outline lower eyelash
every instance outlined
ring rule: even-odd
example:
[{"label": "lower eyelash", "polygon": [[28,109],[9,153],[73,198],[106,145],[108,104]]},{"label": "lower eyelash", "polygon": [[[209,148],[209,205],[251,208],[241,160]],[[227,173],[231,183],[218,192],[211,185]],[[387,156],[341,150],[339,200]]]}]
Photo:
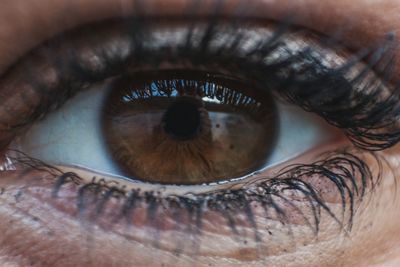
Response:
[{"label": "lower eyelash", "polygon": [[[108,227],[124,218],[128,224],[134,225],[136,209],[146,210],[146,223],[161,232],[162,226],[159,219],[165,211],[173,215],[175,224],[180,226],[183,217],[187,219],[185,225],[189,228],[192,235],[201,235],[203,216],[206,212],[213,212],[221,214],[226,219],[225,223],[230,229],[233,235],[240,237],[237,225],[241,223],[237,219],[239,215],[246,217],[245,224],[249,225],[253,230],[255,242],[259,242],[263,240],[259,233],[255,218],[254,209],[259,208],[264,209],[266,218],[277,220],[288,227],[299,222],[307,225],[317,236],[322,215],[326,214],[338,224],[340,228],[346,231],[351,230],[357,204],[363,199],[367,192],[372,192],[381,179],[382,160],[373,152],[362,152],[358,150],[344,150],[325,155],[324,159],[310,164],[301,164],[288,166],[283,169],[274,178],[263,177],[245,184],[240,184],[240,188],[223,189],[218,191],[198,194],[172,195],[161,192],[153,191],[141,192],[139,188],[130,190],[112,183],[107,183],[105,179],[94,177],[91,183],[82,184],[83,179],[73,172],[63,173],[57,168],[34,159],[16,151],[11,152],[18,155],[9,159],[20,169],[46,171],[55,177],[53,192],[53,197],[57,199],[64,186],[71,184],[77,186],[76,201],[76,211],[84,221],[100,222],[104,227]],[[340,198],[341,210],[340,215],[329,207],[329,197],[332,193]],[[373,174],[367,165],[366,160],[374,160],[378,167],[378,173]],[[335,192],[326,191],[326,182],[331,183],[330,191],[333,187]],[[109,203],[117,203],[118,210],[114,207],[110,210]],[[309,182],[314,177],[321,183]],[[356,156],[361,152],[361,156]]]}]

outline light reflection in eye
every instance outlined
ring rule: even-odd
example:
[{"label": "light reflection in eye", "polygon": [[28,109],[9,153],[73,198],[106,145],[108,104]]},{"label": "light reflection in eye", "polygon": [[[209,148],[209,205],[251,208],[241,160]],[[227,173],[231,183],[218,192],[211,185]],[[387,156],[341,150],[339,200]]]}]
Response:
[{"label": "light reflection in eye", "polygon": [[[114,160],[126,172],[126,176],[146,181],[167,184],[200,184],[227,180],[231,177],[239,177],[250,173],[262,166],[267,159],[274,145],[277,127],[275,105],[267,91],[255,90],[244,83],[231,77],[217,77],[221,75],[196,71],[161,71],[157,73],[137,73],[130,77],[116,81],[104,106],[103,119],[103,130],[105,142]],[[202,101],[203,96],[221,100],[219,104]]]},{"label": "light reflection in eye", "polygon": [[[43,121],[36,124],[14,144],[17,149],[31,156],[49,163],[62,166],[76,166],[113,176],[127,177],[116,162],[115,158],[111,155],[103,134],[102,117],[105,103],[110,92],[114,89],[106,84],[102,84],[77,95],[58,111],[51,114]],[[270,154],[263,164],[246,175],[244,177],[288,160],[316,147],[321,144],[330,140],[333,136],[328,125],[315,115],[306,112],[297,107],[275,100],[277,107],[276,116],[278,121],[276,130],[278,134],[276,142],[272,146]],[[203,100],[218,104],[222,102],[216,98],[203,97]],[[229,176],[225,179],[235,179],[241,176]],[[151,111],[151,101],[150,106],[141,112]],[[142,177],[141,181],[146,181],[146,177]],[[129,102],[126,96],[123,100]],[[134,125],[132,131],[138,126]]]},{"label": "light reflection in eye", "polygon": [[211,98],[206,96],[207,97],[203,97],[202,100],[205,102],[220,104],[221,102],[221,101],[215,98]]}]

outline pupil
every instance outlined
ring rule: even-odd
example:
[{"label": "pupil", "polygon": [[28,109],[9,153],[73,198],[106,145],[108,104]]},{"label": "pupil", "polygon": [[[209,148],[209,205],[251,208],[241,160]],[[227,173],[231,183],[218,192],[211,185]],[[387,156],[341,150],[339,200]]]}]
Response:
[{"label": "pupil", "polygon": [[198,71],[170,70],[133,73],[116,80],[106,100],[102,114],[102,128],[108,150],[118,169],[129,178],[150,183],[176,185],[200,185],[244,177],[265,166],[271,153],[275,148],[275,141],[279,131],[279,118],[273,97],[265,90],[229,76]]},{"label": "pupil", "polygon": [[171,135],[175,138],[181,140],[186,140],[194,138],[198,133],[200,129],[201,125],[200,111],[198,109],[196,103],[191,103],[187,101],[178,100],[169,107],[166,111],[163,118],[165,132]]}]

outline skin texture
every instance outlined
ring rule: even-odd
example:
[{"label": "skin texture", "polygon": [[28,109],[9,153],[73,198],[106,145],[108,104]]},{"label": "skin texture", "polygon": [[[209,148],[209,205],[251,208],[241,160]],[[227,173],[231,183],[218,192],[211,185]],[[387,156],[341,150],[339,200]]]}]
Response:
[{"label": "skin texture", "polygon": [[[169,234],[165,246],[158,247],[146,242],[147,229],[145,223],[136,222],[136,233],[128,233],[122,223],[115,226],[112,231],[105,231],[100,227],[84,228],[69,204],[76,189],[68,186],[62,193],[64,198],[57,200],[51,199],[52,178],[42,173],[31,173],[22,177],[13,172],[0,172],[0,187],[6,189],[0,196],[0,231],[5,234],[0,235],[0,266],[237,266],[400,266],[400,223],[400,201],[396,197],[398,169],[400,155],[399,147],[379,153],[385,160],[382,180],[374,192],[358,205],[354,226],[351,232],[338,234],[337,227],[327,218],[323,217],[318,238],[303,233],[304,227],[294,219],[293,228],[297,239],[296,244],[284,249],[277,248],[289,238],[282,234],[269,244],[268,251],[264,246],[258,253],[237,244],[228,230],[212,228],[216,223],[212,213],[205,216],[206,222],[211,222],[201,242],[208,245],[196,256],[187,252],[178,257],[167,250],[169,244],[179,239],[179,235]],[[336,35],[348,48],[357,49],[385,40],[386,33],[400,30],[400,1],[390,0],[342,0],[328,1],[312,0],[294,1],[252,0],[246,7],[250,17],[279,20],[291,15],[293,23],[327,35]],[[124,16],[134,13],[135,7],[131,1],[87,0],[54,1],[46,0],[5,0],[0,3],[0,73],[4,71],[28,51],[43,41],[66,29],[90,22],[107,18]],[[152,1],[146,1],[146,13],[151,14],[170,15],[183,14],[187,1]],[[241,5],[228,0],[224,12],[234,14]],[[213,1],[205,1],[197,13],[208,14]],[[394,53],[395,79],[400,73],[396,63],[400,60],[395,47]],[[212,242],[206,239],[216,230],[223,238]],[[312,153],[297,160],[306,162],[316,155]],[[329,203],[333,209],[338,208],[338,201],[333,198]],[[366,158],[373,170],[378,171],[372,159]],[[262,215],[256,212],[256,221],[262,224]],[[343,146],[345,141],[338,141],[330,146]],[[251,228],[244,223],[243,227],[247,232]],[[274,174],[278,167],[269,171]],[[271,219],[272,224],[278,220]]]}]

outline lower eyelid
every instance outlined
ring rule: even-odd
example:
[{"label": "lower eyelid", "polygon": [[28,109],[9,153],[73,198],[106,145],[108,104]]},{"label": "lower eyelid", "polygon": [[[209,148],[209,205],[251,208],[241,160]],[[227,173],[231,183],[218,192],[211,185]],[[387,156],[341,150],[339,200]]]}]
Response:
[{"label": "lower eyelid", "polygon": [[[244,260],[235,251],[242,249],[251,250],[262,244],[254,243],[253,237],[254,233],[252,228],[244,217],[238,220],[243,223],[236,226],[242,234],[246,233],[249,238],[238,242],[242,237],[232,235],[230,227],[226,224],[225,219],[218,213],[211,212],[202,219],[203,229],[201,235],[193,236],[187,230],[183,218],[181,224],[177,225],[173,218],[167,219],[169,215],[162,216],[159,222],[163,224],[162,228],[153,229],[146,227],[148,218],[146,218],[147,209],[142,210],[138,209],[135,213],[134,223],[128,226],[124,220],[111,226],[108,218],[104,221],[101,217],[96,223],[103,226],[103,230],[109,227],[108,232],[121,238],[130,244],[137,242],[142,243],[148,243],[159,250],[173,252],[179,242],[188,242],[183,253],[208,256],[213,255]],[[69,189],[62,190],[58,199],[42,197],[45,195],[50,195],[53,187],[49,185],[43,188],[42,185],[32,186],[26,190],[16,187],[5,191],[2,197],[3,209],[10,205],[14,211],[14,215],[9,216],[13,218],[21,213],[25,219],[19,222],[26,225],[24,227],[32,230],[39,227],[50,236],[52,231],[60,234],[59,226],[68,227],[68,233],[74,236],[80,229],[84,232],[88,231],[91,236],[91,226],[79,221],[79,217],[75,208],[71,208],[70,203],[77,198],[71,195]],[[281,246],[287,247],[288,229],[277,218],[269,221],[270,232]],[[312,231],[306,226],[300,224],[302,231],[308,232],[309,237],[313,238]],[[68,242],[66,238],[60,238],[58,242]],[[266,246],[271,249],[275,246],[270,242]],[[201,251],[195,251],[197,245],[201,245]],[[161,238],[158,244],[153,239],[157,237]],[[252,254],[253,260],[257,259],[258,255]],[[220,242],[225,242],[222,250]],[[196,232],[196,225],[193,225],[193,231]],[[44,207],[41,203],[47,203]],[[33,176],[40,175],[40,172]],[[48,240],[48,237],[41,237]],[[110,210],[113,205],[109,205]],[[292,226],[292,230],[297,227]]]},{"label": "lower eyelid", "polygon": [[[69,182],[63,185],[57,193],[57,198],[54,198],[55,178],[47,172],[33,171],[22,174],[18,171],[2,173],[1,187],[5,189],[0,197],[4,208],[8,206],[23,213],[28,223],[27,228],[34,226],[35,217],[40,219],[42,226],[53,231],[60,231],[59,227],[72,224],[69,230],[74,236],[79,229],[89,235],[93,234],[92,229],[99,227],[112,236],[116,238],[125,240],[125,245],[144,244],[163,253],[172,252],[177,249],[181,249],[181,255],[188,255],[193,254],[207,256],[221,254],[236,261],[255,260],[259,255],[255,253],[250,253],[252,249],[256,250],[258,246],[264,247],[268,255],[277,255],[285,251],[296,251],[294,244],[300,240],[305,243],[311,243],[317,233],[319,241],[335,238],[341,231],[342,226],[336,224],[332,233],[326,233],[325,223],[331,224],[332,220],[323,210],[318,232],[307,224],[304,218],[309,216],[311,224],[314,215],[307,201],[304,197],[294,194],[282,194],[291,202],[275,202],[281,203],[287,217],[273,211],[267,215],[263,207],[256,203],[251,204],[253,217],[258,226],[258,234],[262,236],[264,242],[255,242],[255,233],[253,225],[248,214],[228,209],[226,214],[214,209],[208,209],[203,211],[200,222],[192,219],[190,224],[186,212],[177,219],[175,211],[179,212],[185,207],[165,209],[165,206],[159,205],[155,208],[153,218],[150,214],[149,201],[144,206],[138,205],[129,216],[129,220],[119,217],[124,206],[127,202],[125,197],[119,198],[112,197],[106,201],[101,197],[92,203],[90,195],[96,191],[96,186],[82,194],[84,184],[80,185],[78,179],[76,184]],[[304,178],[322,194],[326,204],[337,214],[341,214],[343,209],[339,192],[334,187],[331,191],[326,187],[329,183],[318,181],[318,177],[307,176]],[[249,251],[243,259],[237,252],[242,250]],[[226,218],[228,213],[234,221],[234,225],[230,225]],[[197,223],[201,223],[201,234],[196,235]],[[184,249],[179,247],[182,243],[187,244]],[[360,199],[356,195],[355,206]],[[104,204],[99,210],[100,204],[103,200]],[[60,241],[68,241],[63,236]],[[104,240],[98,240],[99,244],[103,244]],[[178,207],[183,204],[178,201]]]}]

